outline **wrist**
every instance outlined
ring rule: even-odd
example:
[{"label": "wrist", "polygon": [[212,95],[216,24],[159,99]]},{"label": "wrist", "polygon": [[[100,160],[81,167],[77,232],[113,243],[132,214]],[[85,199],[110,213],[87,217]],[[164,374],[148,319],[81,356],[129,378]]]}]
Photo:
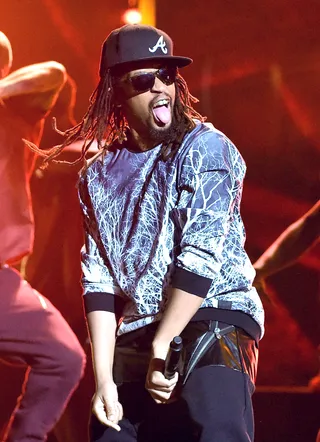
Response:
[{"label": "wrist", "polygon": [[114,383],[113,376],[111,375],[104,376],[106,375],[102,376],[99,376],[101,377],[95,376],[95,381],[96,389],[100,389],[101,388],[107,384]]},{"label": "wrist", "polygon": [[167,355],[171,341],[169,340],[159,340],[155,339],[152,344],[152,357],[154,358],[165,359]]},{"label": "wrist", "polygon": [[98,367],[100,368],[94,367],[94,373],[95,383],[97,387],[113,381],[113,372],[112,367],[109,366],[105,367]]}]

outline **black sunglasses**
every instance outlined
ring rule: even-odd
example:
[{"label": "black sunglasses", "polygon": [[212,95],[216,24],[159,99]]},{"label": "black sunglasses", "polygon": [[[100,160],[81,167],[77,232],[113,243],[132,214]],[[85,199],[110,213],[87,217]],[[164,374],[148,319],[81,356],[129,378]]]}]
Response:
[{"label": "black sunglasses", "polygon": [[177,67],[165,67],[161,68],[154,72],[147,72],[135,75],[129,78],[128,79],[132,86],[136,92],[144,92],[151,89],[154,85],[156,77],[161,80],[164,84],[168,86],[174,83],[176,79],[177,73]]}]

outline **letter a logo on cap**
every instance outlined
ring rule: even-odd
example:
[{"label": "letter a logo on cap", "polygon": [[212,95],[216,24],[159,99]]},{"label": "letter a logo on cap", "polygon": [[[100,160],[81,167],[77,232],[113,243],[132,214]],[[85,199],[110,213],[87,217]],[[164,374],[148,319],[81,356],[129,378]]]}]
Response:
[{"label": "letter a logo on cap", "polygon": [[166,42],[164,40],[163,36],[160,36],[157,42],[154,46],[153,48],[149,48],[149,50],[152,54],[153,53],[159,48],[161,48],[162,52],[165,54],[167,54],[168,50],[166,46]]}]

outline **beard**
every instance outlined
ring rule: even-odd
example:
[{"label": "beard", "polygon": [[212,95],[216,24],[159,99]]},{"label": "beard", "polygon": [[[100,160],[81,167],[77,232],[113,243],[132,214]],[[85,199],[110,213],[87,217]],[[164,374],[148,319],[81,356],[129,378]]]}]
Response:
[{"label": "beard", "polygon": [[142,129],[140,125],[139,138],[147,142],[147,149],[141,148],[141,144],[134,139],[129,124],[126,130],[126,138],[131,149],[139,151],[142,150],[148,150],[160,145],[167,150],[167,148],[171,149],[173,145],[180,144],[184,135],[188,129],[185,119],[181,116],[182,112],[180,108],[179,103],[175,102],[174,105],[171,122],[168,127],[160,126],[157,127],[151,120],[153,118],[152,111],[150,112],[150,120],[145,123]]},{"label": "beard", "polygon": [[152,141],[154,145],[164,144],[168,144],[176,139],[179,134],[179,125],[175,117],[174,112],[173,114],[171,123],[169,127],[160,127],[148,126],[146,133],[148,139]]}]

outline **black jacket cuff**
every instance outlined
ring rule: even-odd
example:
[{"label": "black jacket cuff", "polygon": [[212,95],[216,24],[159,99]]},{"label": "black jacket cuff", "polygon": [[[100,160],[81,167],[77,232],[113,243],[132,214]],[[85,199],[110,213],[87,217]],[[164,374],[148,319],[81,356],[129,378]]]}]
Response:
[{"label": "black jacket cuff", "polygon": [[83,298],[85,313],[89,313],[93,311],[108,311],[116,314],[116,316],[121,316],[124,304],[124,300],[120,296],[104,292],[88,292]]},{"label": "black jacket cuff", "polygon": [[175,267],[172,278],[171,283],[172,287],[180,289],[187,292],[198,296],[204,298],[206,297],[212,283],[212,279],[201,276],[194,273],[186,270],[179,267]]}]

